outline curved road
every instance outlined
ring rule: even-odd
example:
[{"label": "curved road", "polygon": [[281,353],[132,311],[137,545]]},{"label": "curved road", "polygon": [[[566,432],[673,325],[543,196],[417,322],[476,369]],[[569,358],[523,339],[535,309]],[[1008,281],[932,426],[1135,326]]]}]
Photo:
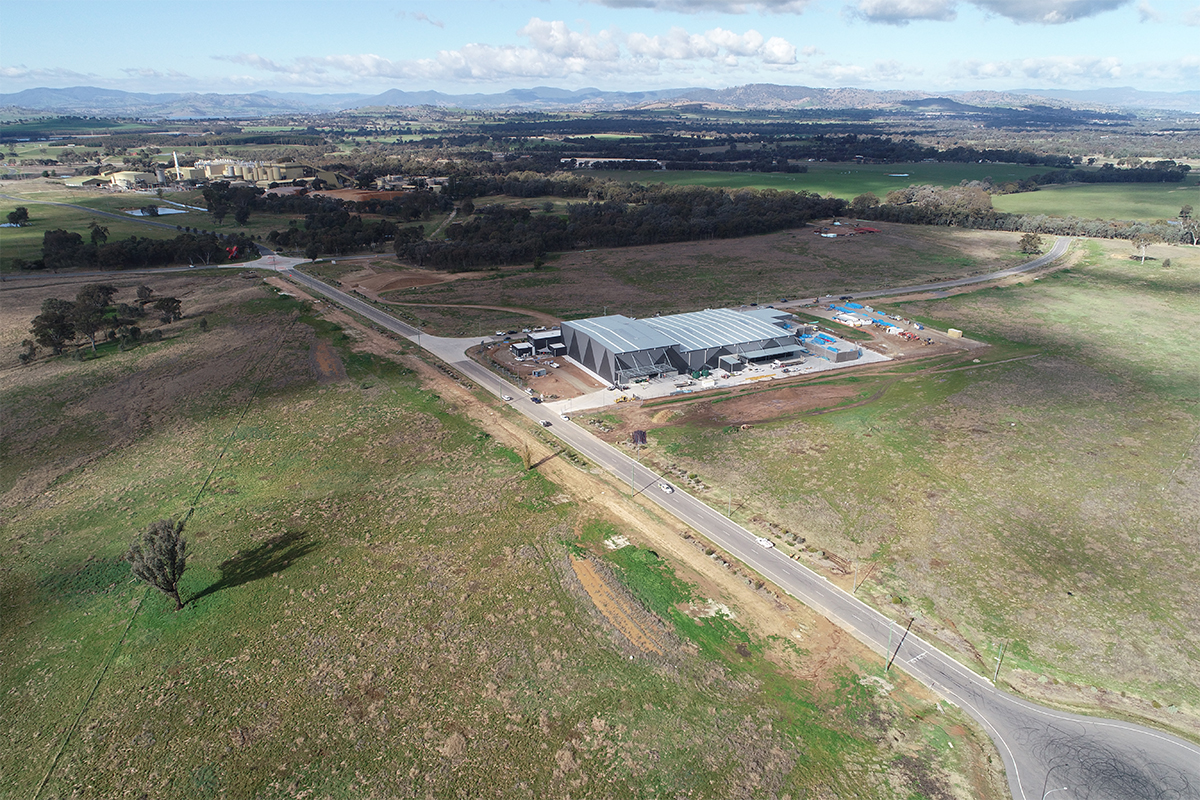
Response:
[{"label": "curved road", "polygon": [[1065,254],[1071,241],[1071,237],[1057,237],[1051,248],[1046,254],[1018,266],[982,275],[905,287],[851,293],[855,299],[864,299],[878,297],[891,296],[961,287],[981,283],[989,282],[1039,269],[1058,259]]},{"label": "curved road", "polygon": [[[1200,748],[1182,739],[1138,725],[1051,710],[997,689],[987,680],[811,570],[774,549],[758,546],[755,535],[681,489],[668,494],[657,489],[661,477],[573,423],[564,421],[544,405],[539,405],[463,353],[479,339],[450,339],[426,335],[371,305],[280,263],[280,270],[298,283],[415,342],[493,394],[518,395],[511,405],[533,421],[550,420],[549,431],[590,461],[601,466],[756,571],[845,630],[978,721],[992,738],[1004,761],[1013,798],[1017,800],[1042,800],[1052,789],[1056,800],[1200,800]],[[1018,270],[1040,267],[1065,251],[1068,239],[1059,239],[1050,253]],[[1009,271],[938,285],[964,285],[1014,273]]]}]

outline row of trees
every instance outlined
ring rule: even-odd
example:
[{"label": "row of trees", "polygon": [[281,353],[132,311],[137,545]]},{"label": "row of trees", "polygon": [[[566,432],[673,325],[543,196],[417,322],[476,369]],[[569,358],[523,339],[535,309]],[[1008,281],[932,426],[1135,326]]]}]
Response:
[{"label": "row of trees", "polygon": [[223,237],[210,233],[183,233],[172,239],[156,239],[133,236],[125,240],[108,241],[108,229],[93,223],[88,242],[79,233],[60,229],[46,231],[43,235],[42,258],[34,261],[19,258],[12,260],[15,268],[27,270],[45,270],[88,269],[115,270],[163,266],[182,263],[212,265],[257,252],[255,245],[249,237],[239,234]]},{"label": "row of trees", "polygon": [[630,198],[568,205],[566,216],[493,205],[481,208],[465,222],[447,226],[444,242],[416,241],[395,243],[396,255],[421,265],[454,271],[533,261],[549,252],[585,247],[617,247],[754,235],[799,226],[811,219],[844,214],[847,204],[841,199],[821,197],[813,193],[722,189],[657,185],[650,187],[632,187]]},{"label": "row of trees", "polygon": [[141,331],[138,322],[146,316],[148,306],[154,309],[165,324],[182,318],[181,301],[174,297],[156,297],[149,286],[138,286],[136,302],[130,303],[113,303],[118,288],[108,284],[87,284],[79,290],[74,301],[57,298],[48,298],[43,301],[40,314],[32,320],[30,330],[34,340],[25,340],[21,362],[31,361],[36,354],[33,342],[49,349],[56,355],[61,354],[65,348],[80,338],[87,339],[94,353],[98,334],[107,330],[111,339],[120,339],[124,345],[141,339]]}]

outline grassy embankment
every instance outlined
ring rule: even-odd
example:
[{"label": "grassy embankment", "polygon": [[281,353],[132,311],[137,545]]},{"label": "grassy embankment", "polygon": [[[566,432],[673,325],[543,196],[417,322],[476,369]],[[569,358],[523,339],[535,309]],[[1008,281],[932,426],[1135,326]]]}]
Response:
[{"label": "grassy embankment", "polygon": [[[762,655],[771,646],[719,619],[702,628],[671,609],[691,591],[645,551],[631,549],[613,557],[636,594],[699,650],[683,647],[668,663],[628,658],[563,577],[566,552],[583,509],[400,366],[346,350],[346,333],[310,315],[305,307],[227,275],[198,293],[211,327],[205,334],[190,319],[169,327],[165,341],[78,364],[61,360],[5,368],[1,400],[6,408],[5,461],[23,468],[6,476],[0,719],[5,720],[0,770],[12,795],[30,797],[49,774],[42,797],[288,797],[309,792],[336,797],[480,794],[650,797],[687,791],[697,797],[845,789],[866,797],[909,798],[914,786],[950,785],[940,766],[958,763],[942,726],[962,724],[961,715],[931,715],[932,704],[878,697],[850,673],[835,675],[840,689],[820,695]],[[187,608],[174,614],[165,598],[132,581],[121,556],[134,534],[155,519],[188,511],[191,564],[180,588]],[[309,374],[313,334],[340,345],[348,379],[316,384]]]},{"label": "grassy embankment", "polygon": [[[855,399],[879,398],[857,407],[816,415],[778,410],[778,420],[738,434],[736,425],[748,409],[729,398],[691,410],[651,432],[649,458],[699,474],[723,506],[729,490],[745,504],[744,520],[759,517],[807,538],[807,545],[876,566],[861,593],[898,618],[918,617],[917,627],[942,639],[963,661],[990,672],[1000,643],[1009,643],[1001,679],[1039,697],[1148,718],[1195,734],[1200,727],[1200,693],[1189,676],[1199,655],[1200,614],[1185,587],[1196,585],[1200,486],[1197,439],[1200,428],[1200,363],[1191,333],[1200,325],[1200,255],[1180,247],[1156,247],[1144,266],[1130,259],[1122,242],[1088,242],[1081,264],[1041,280],[934,301],[893,305],[893,311],[942,327],[953,326],[995,345],[978,366],[967,360],[933,369],[898,367],[886,375],[854,377]],[[1032,354],[1037,358],[987,365]]]}]

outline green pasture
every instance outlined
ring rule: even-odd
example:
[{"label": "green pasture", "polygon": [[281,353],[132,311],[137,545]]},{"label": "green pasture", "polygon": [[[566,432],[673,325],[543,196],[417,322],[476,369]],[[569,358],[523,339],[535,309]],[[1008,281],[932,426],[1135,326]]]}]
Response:
[{"label": "green pasture", "polygon": [[1056,185],[1044,187],[1035,192],[1006,195],[993,197],[993,206],[999,211],[1024,214],[1042,214],[1059,217],[1073,216],[1088,219],[1112,219],[1145,221],[1176,220],[1182,206],[1187,205],[1200,209],[1200,175],[1192,174],[1182,183],[1134,184],[1088,184]]},{"label": "green pasture", "polygon": [[733,396],[711,403],[712,413],[652,430],[649,458],[699,474],[723,509],[731,491],[744,524],[764,518],[807,538],[808,548],[828,550],[855,561],[871,576],[859,593],[898,618],[918,617],[918,628],[980,672],[989,669],[1001,641],[1011,645],[1006,668],[1131,694],[1148,714],[1152,704],[1199,712],[1200,692],[1188,678],[1200,653],[1200,610],[1179,587],[1195,583],[1200,475],[1194,465],[1194,442],[1200,431],[1200,359],[1191,333],[1200,325],[1200,256],[1190,249],[1158,246],[1144,265],[1132,260],[1124,242],[1089,242],[1079,265],[1011,288],[982,290],[941,300],[887,305],[887,310],[943,328],[953,326],[994,345],[951,362],[900,365],[879,375],[841,377],[858,407],[824,413],[788,412],[786,398],[779,399],[779,419],[738,433],[743,411]]},{"label": "green pasture", "polygon": [[[890,734],[937,742],[935,727],[966,724],[958,712],[936,715],[929,703],[910,716],[894,699],[876,698],[849,674],[835,675],[840,691],[820,692],[786,675],[761,653],[766,646],[727,620],[698,624],[669,606],[694,592],[651,552],[634,549],[612,558],[634,593],[701,651],[681,647],[665,661],[631,657],[568,580],[566,554],[582,508],[401,367],[342,349],[346,380],[315,383],[307,366],[314,333],[341,347],[347,333],[310,316],[302,303],[266,295],[213,309],[207,333],[185,319],[164,342],[81,363],[37,361],[0,398],[7,408],[33,395],[42,403],[20,403],[21,420],[5,419],[6,459],[20,457],[24,470],[7,484],[0,659],[0,773],[11,796],[41,797],[251,798],[506,794],[510,796],[655,797],[683,791],[694,797],[835,792],[869,798],[908,798],[911,785],[948,784],[938,748],[921,748],[922,775],[896,772]],[[190,563],[181,586],[184,611],[132,579],[121,557],[137,530],[195,508],[187,524]],[[154,399],[119,392],[129,379],[158,387]],[[90,449],[95,455],[72,463],[55,455]],[[102,415],[111,412],[146,423],[130,427]]]},{"label": "green pasture", "polygon": [[1026,178],[1035,174],[1046,172],[1048,168],[1006,164],[945,163],[871,164],[813,162],[805,164],[809,172],[797,174],[777,173],[737,173],[681,170],[669,171],[585,170],[578,172],[619,181],[633,181],[646,184],[693,185],[728,188],[773,189],[783,191],[804,191],[850,199],[866,192],[873,192],[882,199],[891,191],[924,184],[952,186],[964,181],[981,180],[988,176],[997,182]]},{"label": "green pasture", "polygon": [[[193,214],[165,216],[153,219],[173,227],[165,228],[139,223],[137,216],[126,219],[101,216],[89,213],[84,209],[50,205],[27,201],[5,201],[0,201],[0,219],[19,206],[27,207],[30,215],[30,223],[20,228],[0,228],[0,271],[10,271],[12,259],[21,258],[32,261],[41,258],[43,238],[46,231],[60,229],[79,233],[86,241],[90,241],[89,223],[95,221],[98,225],[108,228],[108,241],[136,236],[140,238],[173,238],[180,233],[173,226],[187,224],[175,221],[197,216]],[[156,198],[135,197],[119,202],[106,197],[103,203],[97,202],[90,204],[120,215],[120,209],[152,204],[165,205]]]},{"label": "green pasture", "polygon": [[154,126],[131,122],[95,118],[67,117],[37,119],[23,122],[7,121],[0,122],[0,137],[33,137],[57,135],[66,136],[86,134],[109,134],[147,132],[155,130]]}]

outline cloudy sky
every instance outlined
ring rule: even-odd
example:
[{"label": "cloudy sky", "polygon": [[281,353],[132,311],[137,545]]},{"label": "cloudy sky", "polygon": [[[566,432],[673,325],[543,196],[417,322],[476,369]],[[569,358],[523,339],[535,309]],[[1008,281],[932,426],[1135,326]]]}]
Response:
[{"label": "cloudy sky", "polygon": [[1200,5],[1194,0],[446,0],[425,2],[268,0],[219,1],[86,0],[4,2],[4,35],[0,50],[0,93],[35,87],[95,86],[145,92],[205,91],[220,92],[279,91],[376,93],[387,89],[491,92],[536,86],[630,90],[696,86],[720,88],[756,82],[822,87],[901,88],[940,91],[983,89],[1085,89],[1122,86],[1165,91],[1200,90]]}]

